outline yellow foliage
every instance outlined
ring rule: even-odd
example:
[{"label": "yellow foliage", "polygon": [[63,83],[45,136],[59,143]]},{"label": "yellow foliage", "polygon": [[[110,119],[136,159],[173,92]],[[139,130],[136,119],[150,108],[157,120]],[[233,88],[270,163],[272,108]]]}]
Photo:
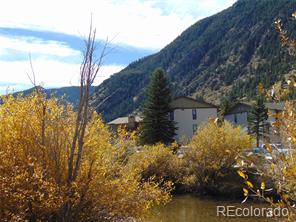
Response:
[{"label": "yellow foliage", "polygon": [[33,94],[26,98],[3,97],[4,104],[0,106],[0,219],[6,221],[17,221],[33,220],[52,221],[63,220],[65,209],[72,214],[73,221],[95,221],[114,220],[127,217],[141,217],[153,205],[167,202],[170,198],[171,185],[167,183],[161,183],[152,178],[142,181],[142,172],[145,168],[131,167],[136,158],[132,158],[127,162],[122,159],[122,144],[110,144],[111,138],[110,134],[99,116],[94,113],[88,123],[84,140],[81,166],[77,179],[71,183],[67,182],[69,152],[75,128],[76,112],[69,106],[60,104],[54,99],[46,99],[42,94]]},{"label": "yellow foliage", "polygon": [[[255,174],[259,176],[258,180],[268,180],[267,184],[263,181],[259,183],[254,182],[254,184],[248,180],[248,176],[244,173],[245,176],[239,173],[240,176],[243,177],[248,188],[252,195],[259,197],[274,206],[286,207],[289,211],[289,217],[291,221],[295,221],[296,217],[296,210],[293,206],[296,199],[296,189],[295,185],[296,179],[296,154],[295,150],[296,146],[295,140],[296,136],[296,120],[295,109],[296,105],[295,101],[287,101],[285,104],[285,109],[281,113],[274,115],[276,121],[273,125],[274,130],[280,135],[285,146],[284,152],[277,152],[273,150],[270,144],[266,144],[266,150],[271,154],[272,159],[268,161],[257,163],[250,157],[242,157],[246,163],[244,167],[246,172],[250,171],[253,175]],[[270,196],[272,195],[271,191],[276,192],[278,195],[279,200],[275,201]]]},{"label": "yellow foliage", "polygon": [[250,188],[254,188],[254,184],[253,186],[252,182],[248,181],[246,181],[247,186]]},{"label": "yellow foliage", "polygon": [[258,93],[261,94],[265,93],[264,92],[264,85],[261,83],[259,83],[258,89]]},{"label": "yellow foliage", "polygon": [[237,171],[237,172],[241,178],[242,177],[243,179],[247,179],[247,175],[245,173],[240,170]]},{"label": "yellow foliage", "polygon": [[244,196],[248,196],[249,192],[248,189],[244,188],[243,189]]},{"label": "yellow foliage", "polygon": [[156,145],[147,145],[143,147],[143,149],[135,153],[129,157],[129,162],[128,166],[132,169],[136,170],[141,173],[143,179],[146,180],[150,178],[150,177],[154,177],[158,180],[171,181],[175,183],[181,183],[184,175],[184,160],[177,157],[174,153],[175,148],[176,144],[172,144],[172,147],[167,147],[161,143]]},{"label": "yellow foliage", "polygon": [[262,181],[261,184],[261,189],[264,190],[265,190],[265,182]]},{"label": "yellow foliage", "polygon": [[[184,157],[190,165],[188,166],[196,178],[195,183],[199,186],[206,186],[209,184],[214,184],[234,169],[233,167],[236,162],[235,158],[243,149],[251,147],[251,138],[245,133],[243,133],[239,127],[235,127],[227,122],[221,126],[219,126],[212,121],[210,121],[205,125],[194,135],[190,144],[189,145],[190,148]],[[244,177],[243,171],[238,173]]]}]

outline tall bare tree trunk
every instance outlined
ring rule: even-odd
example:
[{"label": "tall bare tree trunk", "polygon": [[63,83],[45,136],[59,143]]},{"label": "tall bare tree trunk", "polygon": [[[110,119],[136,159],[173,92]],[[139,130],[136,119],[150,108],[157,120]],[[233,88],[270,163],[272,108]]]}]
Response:
[{"label": "tall bare tree trunk", "polygon": [[[84,148],[84,142],[87,125],[90,119],[91,119],[92,111],[89,106],[90,94],[90,89],[99,71],[102,64],[104,58],[107,54],[106,50],[108,45],[108,39],[105,43],[99,57],[96,58],[95,54],[96,50],[96,43],[95,39],[96,35],[96,29],[93,29],[91,22],[89,33],[87,38],[85,41],[85,50],[82,63],[80,67],[80,99],[79,104],[77,109],[77,113],[75,127],[71,145],[69,152],[68,165],[68,173],[67,180],[69,188],[79,175],[82,159]],[[77,215],[77,210],[81,209],[81,202],[78,207],[74,210],[70,202],[67,202],[63,211],[64,217],[63,215],[64,221],[72,221],[74,215]],[[89,170],[89,181],[91,177],[92,168],[92,163]],[[87,191],[87,186],[83,193],[84,193],[80,201],[83,202],[83,197]]]}]

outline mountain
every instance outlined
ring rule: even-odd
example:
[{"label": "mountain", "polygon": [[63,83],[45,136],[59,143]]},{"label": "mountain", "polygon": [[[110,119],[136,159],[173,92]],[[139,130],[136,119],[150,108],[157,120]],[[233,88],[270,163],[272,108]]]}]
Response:
[{"label": "mountain", "polygon": [[222,97],[226,96],[232,99],[245,99],[252,98],[256,93],[257,85],[261,82],[267,87],[279,80],[292,71],[295,58],[280,46],[278,34],[275,30],[274,25],[275,18],[280,18],[287,27],[289,34],[296,37],[296,21],[291,20],[291,15],[296,9],[296,0],[239,0],[231,7],[217,14],[199,21],[187,29],[171,43],[157,53],[134,62],[118,73],[114,74],[97,87],[93,95],[92,104],[96,106],[97,112],[102,113],[107,121],[127,114],[141,107],[145,95],[145,91],[151,74],[156,68],[163,68],[170,79],[174,96],[187,95],[197,97],[203,97],[206,101],[217,104]]},{"label": "mountain", "polygon": [[[59,88],[47,89],[41,88],[43,92],[47,94],[48,96],[52,96],[52,95],[58,98],[63,98],[64,101],[69,103],[73,105],[74,107],[78,105],[79,101],[80,91],[80,87],[76,86],[71,86],[69,87],[63,87]],[[14,93],[13,95],[17,95],[22,94],[25,96],[30,94],[36,89],[34,88],[30,88],[30,89],[19,92]],[[93,93],[96,87],[92,85],[91,89],[91,93]]]}]

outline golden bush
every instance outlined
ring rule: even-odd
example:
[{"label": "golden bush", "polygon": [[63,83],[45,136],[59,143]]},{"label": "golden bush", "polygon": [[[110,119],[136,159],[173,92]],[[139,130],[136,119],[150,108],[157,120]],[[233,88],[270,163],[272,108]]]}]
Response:
[{"label": "golden bush", "polygon": [[[152,178],[142,181],[142,169],[130,167],[133,164],[122,160],[122,144],[110,144],[111,136],[98,115],[94,113],[87,124],[79,173],[76,180],[67,181],[69,153],[74,132],[76,116],[72,108],[67,105],[61,105],[54,99],[47,99],[41,94],[33,94],[28,97],[3,97],[4,104],[0,105],[0,217],[2,221],[63,221],[67,218],[73,221],[110,221],[130,217],[138,218],[143,216],[153,205],[167,202],[170,198],[171,185],[165,186]],[[134,161],[133,157],[130,161]]]},{"label": "golden bush", "polygon": [[187,161],[190,173],[188,179],[188,183],[191,183],[195,189],[206,190],[213,187],[218,187],[221,183],[222,179],[232,171],[236,162],[236,156],[246,148],[250,148],[252,143],[251,137],[245,133],[238,127],[233,127],[230,123],[226,122],[220,126],[213,121],[209,121],[206,125],[202,126],[193,137],[188,150],[185,156],[185,160]]},{"label": "golden bush", "polygon": [[140,151],[136,152],[129,157],[129,168],[135,169],[141,173],[143,179],[147,180],[153,176],[157,181],[161,182],[162,181],[166,182],[170,181],[171,182],[180,184],[183,182],[184,170],[184,160],[179,158],[174,153],[174,147],[168,147],[162,144],[158,144],[154,145],[147,145],[143,147]]}]

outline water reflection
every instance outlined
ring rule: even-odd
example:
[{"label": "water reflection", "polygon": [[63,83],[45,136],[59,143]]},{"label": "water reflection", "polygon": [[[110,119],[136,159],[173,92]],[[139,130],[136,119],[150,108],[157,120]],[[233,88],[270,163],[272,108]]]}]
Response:
[{"label": "water reflection", "polygon": [[[234,222],[238,221],[247,222],[251,222],[255,221],[258,222],[273,221],[277,220],[270,218],[254,217],[242,218],[217,217],[216,210],[217,206],[227,206],[246,207],[250,207],[251,203],[246,203],[242,204],[238,201],[234,201],[216,200],[207,198],[199,198],[189,195],[175,196],[172,201],[168,205],[159,207],[153,210],[153,217],[152,215],[144,222],[229,222]],[[253,204],[252,202],[253,207],[265,207],[261,204]]]}]

